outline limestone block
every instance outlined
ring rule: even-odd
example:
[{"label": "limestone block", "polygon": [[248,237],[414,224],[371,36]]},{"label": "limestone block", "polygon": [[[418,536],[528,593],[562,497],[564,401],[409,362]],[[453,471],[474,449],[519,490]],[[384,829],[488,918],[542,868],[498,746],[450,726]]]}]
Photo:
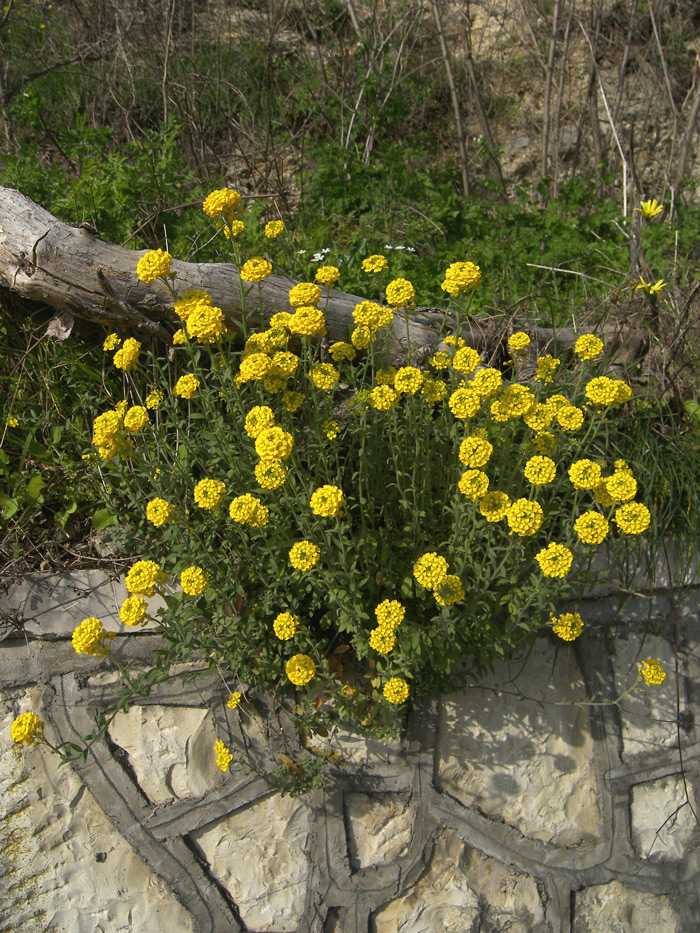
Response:
[{"label": "limestone block", "polygon": [[59,759],[44,746],[17,747],[6,741],[14,715],[31,709],[41,715],[38,695],[26,693],[11,703],[7,697],[0,702],[0,840],[3,857],[0,906],[0,929],[28,933],[169,933],[195,933],[192,918],[157,875],[153,873],[106,818],[92,795],[69,767],[59,767]]},{"label": "limestone block", "polygon": [[632,842],[639,857],[660,860],[683,861],[687,867],[690,856],[689,850],[693,841],[697,850],[697,825],[691,809],[695,809],[695,799],[690,776],[686,780],[690,805],[686,802],[686,797],[682,775],[675,774],[656,780],[636,785],[631,788],[631,814]]},{"label": "limestone block", "polygon": [[[614,645],[614,665],[617,689],[621,693],[628,688],[638,675],[639,664],[650,657],[657,659],[665,669],[667,676],[663,684],[656,686],[648,686],[643,682],[619,703],[621,717],[623,746],[622,757],[627,761],[654,751],[677,747],[675,668],[674,647],[665,639],[657,635],[641,635],[631,634],[626,638],[616,638]],[[681,678],[680,689],[681,709],[686,710],[688,706],[685,684]],[[686,743],[689,736],[684,736]]]},{"label": "limestone block", "polygon": [[295,933],[301,920],[305,905],[310,868],[307,853],[310,829],[309,813],[303,803],[290,797],[271,796],[191,834],[191,838],[201,850],[209,864],[212,873],[231,895],[247,928],[263,933]]},{"label": "limestone block", "polygon": [[412,837],[413,815],[407,795],[397,793],[371,794],[351,792],[344,796],[349,859],[353,869],[389,864],[407,853]]},{"label": "limestone block", "polygon": [[456,831],[447,831],[436,840],[428,869],[409,892],[383,906],[374,916],[377,933],[454,933],[461,933],[476,928],[493,933],[549,933],[535,880],[514,870],[498,860],[487,856],[468,846]]},{"label": "limestone block", "polygon": [[[522,672],[514,679],[523,664],[502,665],[479,687],[442,697],[440,707],[437,766],[437,779],[444,789],[467,807],[476,806],[489,816],[506,821],[528,837],[558,846],[570,846],[593,842],[600,832],[599,781],[587,707],[557,704],[587,700],[584,688],[572,651],[560,647],[555,661],[553,645],[544,639],[538,642]],[[495,694],[500,684],[505,692]]]},{"label": "limestone block", "polygon": [[668,896],[641,892],[614,880],[607,884],[588,887],[574,894],[572,933],[657,933],[688,933],[682,926]]},{"label": "limestone block", "polygon": [[177,799],[188,799],[202,796],[216,785],[222,776],[217,768],[214,749],[216,740],[211,713],[205,707],[155,706],[134,706],[126,713],[119,713],[110,725],[109,734],[112,740],[127,752],[129,760],[141,788],[153,803],[162,804]]}]

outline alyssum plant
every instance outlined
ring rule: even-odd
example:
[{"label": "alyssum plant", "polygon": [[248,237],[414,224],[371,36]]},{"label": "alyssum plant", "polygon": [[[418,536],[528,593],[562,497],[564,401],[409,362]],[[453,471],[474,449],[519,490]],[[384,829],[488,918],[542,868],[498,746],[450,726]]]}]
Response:
[{"label": "alyssum plant", "polygon": [[[242,259],[236,239],[243,227],[239,194],[223,189],[206,198],[203,209],[220,227],[240,266],[242,315],[240,331],[232,329],[204,291],[178,293],[168,252],[148,251],[136,266],[141,281],[170,289],[183,327],[174,334],[175,362],[144,350],[136,339],[110,334],[103,345],[125,375],[126,397],[94,419],[94,459],[116,494],[129,540],[149,544],[125,577],[129,594],[119,614],[129,627],[155,620],[169,648],[159,654],[154,670],[133,682],[114,651],[130,699],[165,675],[171,662],[197,656],[224,678],[232,711],[253,690],[271,691],[308,736],[339,722],[380,736],[396,731],[410,698],[476,681],[488,667],[549,625],[564,640],[577,638],[583,623],[575,611],[556,616],[556,606],[592,577],[591,560],[603,542],[634,540],[650,526],[650,511],[638,498],[632,467],[615,457],[615,438],[621,412],[633,395],[625,381],[607,376],[603,342],[591,333],[578,337],[572,366],[550,355],[539,358],[534,384],[508,383],[462,340],[459,321],[480,282],[481,270],[470,262],[455,262],[441,285],[456,303],[457,332],[445,335],[425,366],[387,366],[386,334],[396,315],[407,315],[416,295],[405,278],[387,282],[384,305],[367,299],[356,306],[349,339],[324,347],[323,288],[336,284],[340,271],[329,264],[289,292],[290,309],[264,324],[259,284],[272,270],[268,258]],[[72,640],[78,653],[103,655],[113,638],[94,617],[78,626]],[[13,726],[17,742],[41,738],[40,719],[27,712]],[[529,335],[518,331],[508,339],[514,367],[529,348]],[[376,281],[389,274],[383,255],[366,258],[362,268]],[[638,675],[653,684],[665,676],[658,662],[648,659]],[[216,762],[226,771],[232,754],[219,739]],[[284,231],[280,220],[264,228],[269,244]],[[148,599],[161,592],[166,608],[154,616]]]}]

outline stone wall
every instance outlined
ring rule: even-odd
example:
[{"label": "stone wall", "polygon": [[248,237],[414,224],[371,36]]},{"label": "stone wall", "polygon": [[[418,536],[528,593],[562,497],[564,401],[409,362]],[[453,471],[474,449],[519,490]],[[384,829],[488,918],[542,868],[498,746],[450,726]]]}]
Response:
[{"label": "stone wall", "polygon": [[[700,928],[700,748],[696,718],[700,689],[700,593],[693,578],[680,590],[667,585],[623,598],[602,590],[579,606],[587,627],[573,646],[542,636],[529,656],[501,666],[479,687],[422,701],[410,713],[403,742],[382,743],[339,731],[316,749],[332,754],[325,787],[296,798],[274,794],[263,780],[236,765],[225,775],[214,767],[214,740],[276,754],[263,698],[253,698],[236,712],[225,708],[227,692],[216,678],[168,681],[112,722],[107,739],[95,742],[85,763],[62,767],[43,745],[21,750],[9,741],[9,726],[16,715],[31,708],[41,714],[51,740],[73,740],[91,730],[93,712],[111,698],[117,678],[109,661],[76,656],[69,639],[73,629],[87,615],[98,615],[117,635],[114,649],[134,671],[151,656],[159,636],[122,630],[114,611],[122,596],[121,584],[96,571],[56,578],[35,574],[3,596],[3,617],[24,620],[24,632],[9,625],[0,648],[0,788],[2,871],[0,878],[0,930],[21,933],[221,933],[238,930],[260,933],[567,933],[683,933]],[[617,704],[611,702],[635,679],[638,661],[657,656],[669,674],[662,687],[639,687]]]}]

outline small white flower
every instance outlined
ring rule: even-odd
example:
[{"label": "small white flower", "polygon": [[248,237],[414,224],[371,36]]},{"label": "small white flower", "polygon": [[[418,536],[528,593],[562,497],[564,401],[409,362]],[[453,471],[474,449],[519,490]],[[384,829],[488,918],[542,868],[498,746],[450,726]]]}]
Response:
[{"label": "small white flower", "polygon": [[301,249],[299,250],[298,251],[298,255],[301,255],[306,253],[308,251],[305,249]]}]

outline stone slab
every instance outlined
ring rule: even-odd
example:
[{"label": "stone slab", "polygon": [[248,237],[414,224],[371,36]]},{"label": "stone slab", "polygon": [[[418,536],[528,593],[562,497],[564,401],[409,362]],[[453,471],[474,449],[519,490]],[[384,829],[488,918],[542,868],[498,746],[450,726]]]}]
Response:
[{"label": "stone slab", "polygon": [[674,774],[666,777],[632,786],[630,792],[632,843],[637,854],[643,859],[682,862],[684,870],[690,870],[693,864],[698,871],[698,843],[700,839],[700,829],[692,812],[697,810],[692,775],[686,774],[685,785],[681,774]]},{"label": "stone slab", "polygon": [[592,886],[575,893],[574,898],[572,933],[639,933],[692,933],[682,923],[668,896],[640,891],[618,881],[613,881],[607,884]]}]

